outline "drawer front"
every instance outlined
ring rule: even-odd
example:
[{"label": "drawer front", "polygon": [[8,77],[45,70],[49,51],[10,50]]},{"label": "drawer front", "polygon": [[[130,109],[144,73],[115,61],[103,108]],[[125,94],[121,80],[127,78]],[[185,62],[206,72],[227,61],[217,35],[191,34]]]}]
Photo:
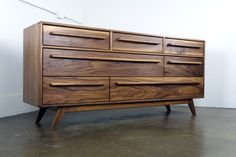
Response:
[{"label": "drawer front", "polygon": [[185,40],[172,39],[166,38],[164,41],[164,46],[165,48],[164,53],[172,54],[187,55],[203,56],[204,54],[204,42],[197,41]]},{"label": "drawer front", "polygon": [[163,56],[136,55],[115,53],[109,53],[82,51],[72,51],[62,50],[48,49],[44,49],[43,53],[44,57],[43,72],[44,76],[163,76]]},{"label": "drawer front", "polygon": [[94,102],[105,102],[109,101],[109,78],[107,77],[44,77],[43,80],[43,103],[44,105],[57,104],[76,104]]},{"label": "drawer front", "polygon": [[165,57],[164,70],[165,76],[197,76],[195,77],[203,76],[204,68],[204,59],[202,58],[197,58],[179,57]]},{"label": "drawer front", "polygon": [[102,31],[98,31],[85,29],[81,29],[64,27],[54,26],[44,25],[43,30],[43,44],[45,45],[49,45],[67,47],[89,48],[94,49],[109,49],[110,33],[108,32]]},{"label": "drawer front", "polygon": [[112,42],[113,40],[112,46],[113,50],[124,51],[131,51],[138,53],[136,52],[141,51],[153,53],[161,53],[162,51],[162,38],[160,37],[144,36],[140,35],[136,35],[119,33],[113,33],[112,38]]},{"label": "drawer front", "polygon": [[136,100],[159,99],[164,99],[169,98],[167,99],[176,98],[197,98],[202,97],[204,96],[203,83],[203,78],[197,77],[142,77],[111,77],[110,82],[110,101],[129,101]]}]

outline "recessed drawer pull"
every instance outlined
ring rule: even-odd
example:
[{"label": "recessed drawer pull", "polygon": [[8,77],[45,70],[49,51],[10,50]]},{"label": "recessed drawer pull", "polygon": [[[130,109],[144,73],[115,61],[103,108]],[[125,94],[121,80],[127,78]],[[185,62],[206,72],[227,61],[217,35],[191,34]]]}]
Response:
[{"label": "recessed drawer pull", "polygon": [[161,61],[162,60],[158,60],[144,59],[146,60],[142,59],[132,59],[122,58],[118,58],[102,57],[95,57],[87,56],[85,57],[73,55],[74,56],[70,55],[50,55],[50,58],[66,59],[73,59],[88,60],[94,60],[109,61],[124,62],[139,62],[143,63],[141,62],[146,63],[160,63]]},{"label": "recessed drawer pull", "polygon": [[70,83],[50,83],[49,85],[53,87],[69,86],[105,86],[103,84],[95,83],[86,83],[88,84],[84,83],[79,83],[74,82]]},{"label": "recessed drawer pull", "polygon": [[186,45],[182,45],[169,43],[166,45],[169,47],[173,47],[186,48],[195,49],[199,49],[203,47],[197,46]]},{"label": "recessed drawer pull", "polygon": [[186,61],[178,61],[170,60],[172,61],[167,61],[167,64],[183,64],[196,65],[201,65],[204,63],[200,62],[196,62]]},{"label": "recessed drawer pull", "polygon": [[82,35],[70,34],[59,32],[50,32],[50,35],[64,36],[71,37],[85,38],[90,39],[104,40],[107,38],[100,36],[96,36],[86,35]]},{"label": "recessed drawer pull", "polygon": [[197,85],[201,83],[198,82],[116,82],[116,85]]},{"label": "recessed drawer pull", "polygon": [[145,44],[155,45],[159,45],[160,43],[159,42],[147,41],[139,40],[135,39],[123,38],[119,38],[116,40],[124,42],[138,43]]}]

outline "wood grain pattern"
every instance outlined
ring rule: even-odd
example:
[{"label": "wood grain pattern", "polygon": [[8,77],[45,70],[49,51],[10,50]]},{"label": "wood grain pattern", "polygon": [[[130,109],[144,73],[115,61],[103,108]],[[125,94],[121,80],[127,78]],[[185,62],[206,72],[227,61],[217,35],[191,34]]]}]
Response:
[{"label": "wood grain pattern", "polygon": [[164,45],[165,49],[164,53],[173,54],[177,54],[175,55],[182,54],[190,55],[203,56],[204,54],[204,42],[188,40],[174,39],[169,38],[165,38],[164,41]]},{"label": "wood grain pattern", "polygon": [[196,114],[196,112],[193,99],[189,100],[189,101],[188,105],[193,116],[197,115]]},{"label": "wood grain pattern", "polygon": [[145,36],[129,34],[119,33],[113,33],[113,39],[112,37],[113,44],[112,42],[113,50],[126,51],[130,51],[136,53],[137,53],[140,51],[150,52],[161,53],[162,51],[162,39],[161,37]]},{"label": "wood grain pattern", "polygon": [[65,108],[58,108],[56,112],[56,115],[55,115],[50,128],[51,128],[51,130],[57,129],[56,128],[56,127],[62,118],[66,111]]},{"label": "wood grain pattern", "polygon": [[148,59],[144,59],[122,58],[106,57],[107,56],[100,57],[102,56],[87,56],[75,55],[77,54],[73,55],[69,55],[65,54],[63,55],[52,55],[48,56],[51,58],[66,59],[71,59],[88,60],[93,60],[104,61],[125,62],[130,62],[147,63],[161,63],[162,61],[163,60]]},{"label": "wood grain pattern", "polygon": [[115,109],[134,108],[146,107],[159,106],[165,106],[166,104],[167,110],[169,113],[170,111],[170,105],[183,104],[187,104],[191,101],[187,99],[185,100],[167,100],[148,102],[144,102],[126,103],[119,104],[121,103],[112,104],[108,105],[104,104],[94,105],[86,106],[88,105],[82,106],[70,106],[66,107],[66,106],[57,108],[56,114],[51,125],[51,130],[55,130],[58,124],[66,112],[81,112],[85,111],[102,110],[110,110]]},{"label": "wood grain pattern", "polygon": [[98,31],[86,29],[79,29],[63,27],[54,26],[44,25],[43,30],[44,28],[43,37],[43,44],[46,45],[64,46],[67,47],[80,47],[84,48],[101,49],[109,49],[110,32],[100,31]]},{"label": "wood grain pattern", "polygon": [[[80,103],[91,102],[105,102],[109,101],[109,78],[107,77],[44,77],[43,90],[43,102],[45,105],[56,104],[75,104],[79,105]],[[52,83],[63,84],[68,84],[69,82],[69,87],[68,85],[60,86],[51,86]],[[99,86],[94,86],[94,83],[99,84]],[[78,84],[82,84],[82,86],[78,86]],[[75,84],[77,85],[72,85]]]},{"label": "wood grain pattern", "polygon": [[[163,76],[163,57],[161,56],[137,55],[133,54],[132,55],[128,54],[110,53],[103,53],[83,51],[69,51],[65,50],[45,49],[43,53],[44,58],[43,71],[44,76]],[[49,57],[53,55],[66,55],[68,59],[63,58],[55,58]]]},{"label": "wood grain pattern", "polygon": [[38,23],[34,25],[25,29],[24,30],[24,43],[23,47],[24,51],[23,58],[23,101],[26,103],[36,106],[41,106],[42,104],[42,59],[41,38],[41,31],[42,27],[41,23]]},{"label": "wood grain pattern", "polygon": [[193,115],[196,114],[192,98],[204,98],[204,77],[205,41],[201,40],[166,37],[140,33],[71,25],[46,22],[40,22],[24,30],[24,84],[23,101],[41,108],[36,121],[38,123],[43,116],[47,108],[57,107],[57,112],[50,128],[55,129],[60,120],[66,112],[74,112],[96,110],[125,108],[159,106],[166,106],[168,112],[171,110],[170,105],[187,103]]},{"label": "wood grain pattern", "polygon": [[89,106],[75,106],[65,107],[65,111],[68,112],[79,112],[84,111],[101,110],[108,110],[115,109],[132,108],[146,107],[159,106],[171,105],[180,104],[187,104],[189,103],[189,99],[181,99],[179,100],[169,100],[161,101],[143,102],[125,103],[115,103],[108,105],[102,105],[104,104]]},{"label": "wood grain pattern", "polygon": [[201,77],[203,76],[204,68],[204,60],[201,58],[197,58],[179,57],[165,57],[164,68],[164,75],[167,76],[188,76],[197,77]]},{"label": "wood grain pattern", "polygon": [[[111,77],[110,88],[110,101],[133,100],[158,99],[159,98],[170,98],[168,99],[175,98],[198,98],[203,96],[203,79],[199,77]],[[130,82],[131,82],[130,85],[126,84],[124,85],[120,85],[116,83],[119,82],[123,82],[121,81]],[[149,84],[138,84],[138,82],[149,82]],[[165,84],[155,84],[155,82],[163,82]],[[137,84],[133,84],[133,82],[137,82]],[[177,82],[181,84],[176,84],[176,81]],[[152,85],[151,82],[154,82]],[[195,83],[198,82],[198,84]],[[189,84],[184,84],[187,83]]]}]

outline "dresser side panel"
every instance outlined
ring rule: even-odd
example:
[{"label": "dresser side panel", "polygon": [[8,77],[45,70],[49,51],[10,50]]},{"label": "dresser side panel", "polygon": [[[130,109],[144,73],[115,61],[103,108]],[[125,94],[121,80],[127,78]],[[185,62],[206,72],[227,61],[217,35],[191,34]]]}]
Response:
[{"label": "dresser side panel", "polygon": [[24,41],[23,52],[24,50],[23,59],[23,102],[36,106],[38,106],[42,105],[42,51],[41,47],[42,39],[42,32],[41,34],[42,27],[42,23],[38,23],[36,24],[24,29]]}]

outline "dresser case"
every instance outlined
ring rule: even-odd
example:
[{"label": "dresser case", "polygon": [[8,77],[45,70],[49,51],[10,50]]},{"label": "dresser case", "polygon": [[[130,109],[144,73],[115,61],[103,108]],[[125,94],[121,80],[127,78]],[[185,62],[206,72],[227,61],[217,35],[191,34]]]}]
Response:
[{"label": "dresser case", "polygon": [[50,128],[54,129],[60,120],[66,112],[74,112],[96,110],[159,106],[166,106],[168,112],[170,112],[170,105],[181,104],[188,104],[193,115],[196,114],[193,101],[193,98],[204,98],[204,48],[205,42],[201,40],[176,38],[177,37],[166,37],[147,34],[105,29],[46,22],[40,22],[24,29],[24,79],[23,102],[39,107],[39,112],[35,123],[39,123],[47,109],[56,109],[56,114]]}]

